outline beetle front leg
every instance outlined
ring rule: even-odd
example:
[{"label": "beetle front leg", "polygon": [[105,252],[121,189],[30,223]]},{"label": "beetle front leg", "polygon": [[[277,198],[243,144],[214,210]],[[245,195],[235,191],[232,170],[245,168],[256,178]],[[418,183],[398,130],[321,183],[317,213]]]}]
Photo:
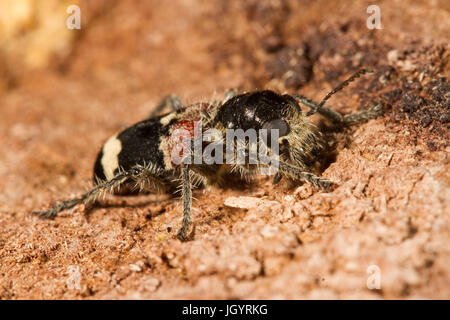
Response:
[{"label": "beetle front leg", "polygon": [[280,162],[279,167],[281,174],[286,176],[294,180],[305,182],[307,182],[315,187],[320,190],[324,190],[328,192],[333,182],[325,178],[316,175],[310,172],[305,171],[300,168],[284,162]]},{"label": "beetle front leg", "polygon": [[292,95],[296,100],[303,104],[312,109],[318,109],[317,112],[332,122],[332,123],[345,126],[349,126],[358,124],[368,120],[373,119],[381,115],[382,111],[382,107],[380,103],[366,110],[359,112],[352,113],[344,115],[336,111],[325,106],[318,108],[318,104],[310,99],[305,97],[301,95],[296,94]]},{"label": "beetle front leg", "polygon": [[363,111],[349,114],[343,116],[343,121],[345,126],[349,126],[354,125],[376,118],[381,115],[382,111],[382,107],[381,104],[377,104],[371,108]]}]

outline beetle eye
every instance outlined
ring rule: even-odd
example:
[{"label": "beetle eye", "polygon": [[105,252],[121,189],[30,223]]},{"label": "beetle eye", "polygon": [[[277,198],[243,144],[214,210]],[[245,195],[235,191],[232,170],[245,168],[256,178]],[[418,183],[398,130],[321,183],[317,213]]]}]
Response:
[{"label": "beetle eye", "polygon": [[266,129],[270,136],[270,130],[274,129],[278,131],[279,138],[280,137],[287,135],[289,132],[289,127],[285,120],[280,119],[276,119],[269,122],[267,122],[263,125],[263,129]]}]

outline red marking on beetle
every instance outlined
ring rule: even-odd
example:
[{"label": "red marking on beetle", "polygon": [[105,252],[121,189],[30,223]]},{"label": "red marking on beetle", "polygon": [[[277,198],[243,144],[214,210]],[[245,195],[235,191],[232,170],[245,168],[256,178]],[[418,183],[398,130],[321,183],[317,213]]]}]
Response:
[{"label": "red marking on beetle", "polygon": [[180,121],[172,125],[173,131],[171,132],[174,132],[178,129],[185,130],[189,133],[189,137],[194,137],[194,131],[195,121],[189,120],[182,120],[184,121]]},{"label": "red marking on beetle", "polygon": [[[190,143],[191,139],[195,137],[195,122],[198,120],[182,120],[172,125],[172,131],[169,138],[168,148],[171,158],[171,162],[173,167],[177,167],[181,165],[180,160],[183,160],[183,156],[186,156],[190,151]],[[177,148],[175,151],[172,149]],[[173,161],[177,158],[175,162]]]}]

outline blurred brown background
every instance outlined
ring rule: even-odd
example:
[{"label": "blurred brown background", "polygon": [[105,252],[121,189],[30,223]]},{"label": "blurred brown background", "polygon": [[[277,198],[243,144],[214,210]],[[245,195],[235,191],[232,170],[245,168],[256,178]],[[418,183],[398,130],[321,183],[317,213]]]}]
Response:
[{"label": "blurred brown background", "polygon": [[[449,210],[450,194],[449,161],[449,54],[450,6],[448,1],[275,1],[232,0],[116,1],[4,0],[0,2],[0,256],[0,299],[42,298],[334,298],[450,298]],[[180,223],[180,206],[176,199],[162,196],[108,197],[93,209],[78,208],[50,222],[31,217],[30,212],[84,191],[90,185],[94,158],[105,139],[120,128],[145,118],[164,95],[176,92],[186,104],[222,96],[224,90],[233,86],[248,90],[266,88],[304,94],[317,101],[353,71],[368,65],[378,70],[332,98],[327,104],[343,113],[358,110],[382,102],[385,116],[333,137],[338,143],[336,159],[322,174],[339,184],[332,193],[322,193],[307,185],[291,189],[283,184],[274,188],[267,177],[260,177],[254,186],[196,191],[194,218],[197,224],[195,240],[184,244],[173,238]],[[67,7],[75,3],[81,8],[81,30],[66,29]],[[368,5],[380,5],[382,29],[369,30],[366,25]],[[366,285],[368,266],[377,264],[381,271],[381,290],[369,290]]]}]

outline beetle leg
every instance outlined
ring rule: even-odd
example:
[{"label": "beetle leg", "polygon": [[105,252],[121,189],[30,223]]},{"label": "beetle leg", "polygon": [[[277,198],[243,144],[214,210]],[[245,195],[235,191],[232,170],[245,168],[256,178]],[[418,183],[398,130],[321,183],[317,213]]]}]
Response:
[{"label": "beetle leg", "polygon": [[189,165],[184,165],[182,173],[182,194],[183,210],[183,214],[182,225],[177,234],[177,238],[182,241],[189,240],[187,235],[188,229],[192,223],[192,186]]},{"label": "beetle leg", "polygon": [[181,99],[176,95],[172,94],[165,96],[162,100],[151,113],[149,117],[150,119],[154,117],[160,115],[158,114],[168,106],[170,107],[171,111],[175,111],[182,108],[183,107]]}]

